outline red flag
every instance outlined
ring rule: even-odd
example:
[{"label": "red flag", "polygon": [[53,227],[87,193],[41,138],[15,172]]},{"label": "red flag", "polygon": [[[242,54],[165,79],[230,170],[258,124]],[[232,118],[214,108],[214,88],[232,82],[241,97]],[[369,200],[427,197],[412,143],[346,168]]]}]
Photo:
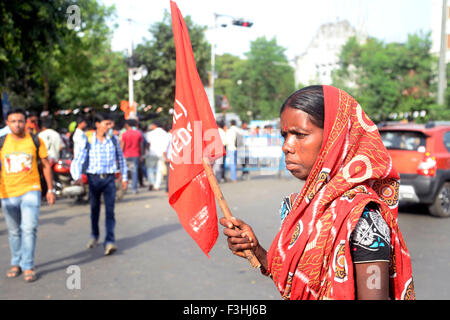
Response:
[{"label": "red flag", "polygon": [[212,161],[224,155],[224,149],[207,96],[197,70],[186,24],[175,2],[171,1],[171,8],[172,22],[176,52],[176,87],[173,117],[172,136],[169,173],[169,203],[177,213],[180,221],[184,228],[208,257],[209,252],[214,245],[218,236],[217,215],[214,195],[207,178],[202,163],[202,157],[206,156]]}]

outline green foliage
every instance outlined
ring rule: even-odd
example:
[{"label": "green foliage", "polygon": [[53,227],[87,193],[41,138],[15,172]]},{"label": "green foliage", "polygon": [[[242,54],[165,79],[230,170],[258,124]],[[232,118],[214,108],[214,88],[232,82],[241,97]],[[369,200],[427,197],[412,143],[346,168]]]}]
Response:
[{"label": "green foliage", "polygon": [[369,115],[376,121],[387,120],[390,113],[410,112],[424,110],[430,111],[435,99],[433,95],[436,89],[435,80],[437,61],[429,52],[431,47],[430,34],[408,35],[408,41],[404,44],[394,43],[386,44],[374,38],[369,38],[366,43],[361,44],[357,42],[356,38],[351,38],[343,48],[341,55],[341,68],[333,74],[334,85],[345,89],[355,97]]},{"label": "green foliage", "polygon": [[[173,104],[175,99],[176,63],[176,54],[170,15],[166,11],[163,20],[152,25],[149,30],[152,35],[152,39],[146,41],[136,47],[134,54],[134,58],[136,62],[136,66],[145,65],[148,70],[148,75],[135,83],[135,100],[141,103],[150,104],[155,108],[160,107],[164,108],[162,114],[167,115],[170,108],[173,108]],[[188,29],[194,55],[198,72],[203,83],[207,85],[208,77],[208,70],[210,70],[210,46],[206,40],[204,34],[206,27],[195,25],[189,16],[185,16],[185,21]]]},{"label": "green foliage", "polygon": [[[61,107],[67,108],[82,105],[98,106],[111,100],[101,100],[105,95],[110,97],[118,90],[116,85],[98,85],[102,80],[111,78],[112,66],[119,67],[118,55],[109,51],[109,40],[111,32],[105,22],[113,15],[114,7],[106,7],[93,0],[80,0],[76,1],[60,0],[45,1],[41,0],[26,1],[9,1],[0,3],[0,88],[8,93],[12,105],[35,109],[54,110]],[[69,15],[66,8],[75,4],[80,8],[80,26],[74,29],[68,27]],[[112,58],[115,63],[107,64]]]},{"label": "green foliage", "polygon": [[215,72],[217,75],[215,82],[216,109],[216,113],[219,113],[223,111],[221,108],[221,97],[226,96],[229,102],[234,93],[233,91],[234,87],[238,86],[242,83],[236,73],[236,70],[240,70],[245,62],[238,57],[237,57],[227,53],[216,57]]},{"label": "green foliage", "polygon": [[284,100],[294,91],[294,73],[293,68],[289,66],[288,61],[284,53],[285,49],[277,45],[276,39],[267,40],[265,37],[260,37],[251,43],[250,51],[245,54],[247,58],[246,60],[240,60],[226,56],[219,61],[227,66],[221,66],[219,76],[224,76],[223,80],[217,81],[219,86],[226,84],[225,79],[228,80],[226,87],[218,89],[226,93],[233,111],[239,114],[241,118],[245,120],[254,119],[271,119],[279,116],[279,109]]},{"label": "green foliage", "polygon": [[[112,29],[107,25],[107,21],[115,16],[115,8],[103,6],[98,0],[31,0],[27,1],[0,1],[0,90],[8,93],[12,105],[40,110],[44,109],[53,110],[86,106],[101,108],[103,104],[120,104],[120,100],[128,100],[128,89],[127,56],[111,50]],[[351,38],[344,47],[341,54],[341,68],[333,74],[334,85],[344,89],[354,96],[375,121],[385,120],[393,113],[427,110],[427,119],[450,119],[450,87],[446,92],[446,106],[435,105],[436,92],[437,58],[429,53],[431,42],[429,34],[409,35],[405,44],[383,42],[372,38],[361,44],[355,38]],[[215,97],[226,95],[231,107],[230,111],[238,113],[243,120],[276,118],[283,102],[294,90],[294,72],[285,55],[285,49],[278,45],[275,38],[269,39],[262,37],[252,42],[245,59],[226,54],[216,57],[216,71],[218,76],[215,82]],[[135,82],[135,100],[140,104],[144,103],[163,108],[162,114],[170,121],[168,110],[173,107],[175,91],[176,57],[170,15],[165,11],[164,19],[150,26],[149,31],[152,37],[135,48],[132,62],[135,67],[145,65],[148,70],[147,76]],[[206,27],[197,25],[187,15],[186,20],[198,71],[203,83],[207,84],[210,69],[210,46],[204,35]],[[68,27],[68,7],[74,4],[80,8],[81,25],[74,30]],[[216,112],[221,112],[220,104],[216,102]]]}]

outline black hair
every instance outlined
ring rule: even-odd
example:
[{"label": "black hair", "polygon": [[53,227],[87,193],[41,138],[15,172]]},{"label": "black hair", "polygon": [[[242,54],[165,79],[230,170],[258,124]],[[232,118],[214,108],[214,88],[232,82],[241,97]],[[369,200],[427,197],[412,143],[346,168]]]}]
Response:
[{"label": "black hair", "polygon": [[33,111],[26,111],[28,119],[30,117],[35,117],[33,116],[38,117],[39,117],[38,112],[31,110]]},{"label": "black hair", "polygon": [[95,123],[104,121],[105,120],[109,120],[114,121],[112,116],[111,115],[107,113],[99,112],[94,115],[94,121]]},{"label": "black hair", "polygon": [[155,125],[157,127],[161,127],[162,126],[161,121],[157,120],[154,120],[152,123],[152,125]]},{"label": "black hair", "polygon": [[86,122],[87,124],[87,120],[86,117],[85,117],[81,115],[77,117],[76,120],[77,125],[83,122]]},{"label": "black hair", "polygon": [[315,125],[323,129],[324,127],[324,100],[323,87],[319,85],[315,85],[313,86],[309,86],[296,91],[287,98],[281,107],[280,112],[280,116],[287,106],[288,107],[295,108],[307,113],[310,117],[311,122]]},{"label": "black hair", "polygon": [[136,119],[128,119],[127,121],[126,119],[126,123],[130,126],[133,127],[137,127],[138,125],[138,123]]},{"label": "black hair", "polygon": [[48,129],[52,128],[53,122],[54,121],[50,118],[45,118],[42,122],[41,126],[46,128]]},{"label": "black hair", "polygon": [[25,116],[24,117],[26,120],[27,118],[27,114],[25,110],[21,108],[14,108],[10,109],[7,113],[6,119],[8,119],[9,115],[14,114],[19,114],[19,113]]}]

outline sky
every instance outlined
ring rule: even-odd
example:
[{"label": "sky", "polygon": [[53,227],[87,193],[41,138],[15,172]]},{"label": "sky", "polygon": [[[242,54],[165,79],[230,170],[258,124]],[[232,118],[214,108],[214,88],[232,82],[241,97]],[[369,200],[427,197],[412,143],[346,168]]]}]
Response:
[{"label": "sky", "polygon": [[[278,45],[286,49],[285,53],[290,61],[304,52],[322,24],[347,19],[353,27],[363,27],[368,35],[387,42],[405,42],[408,34],[431,31],[431,0],[175,0],[183,16],[191,16],[193,23],[210,27],[206,33],[207,40],[216,44],[216,54],[230,53],[242,57],[249,51],[251,41],[264,36],[269,40],[275,37]],[[150,39],[151,35],[148,30],[151,25],[162,20],[165,10],[170,13],[170,0],[98,0],[105,5],[115,5],[117,17],[108,23],[120,25],[115,29],[112,41],[112,48],[116,51],[126,51],[132,41],[134,47],[145,39]],[[231,26],[231,19],[226,16],[251,20],[255,24],[250,28]],[[227,28],[211,28],[214,24],[214,13],[224,15],[218,19],[219,24],[228,23]],[[132,19],[131,25],[128,19]]]}]

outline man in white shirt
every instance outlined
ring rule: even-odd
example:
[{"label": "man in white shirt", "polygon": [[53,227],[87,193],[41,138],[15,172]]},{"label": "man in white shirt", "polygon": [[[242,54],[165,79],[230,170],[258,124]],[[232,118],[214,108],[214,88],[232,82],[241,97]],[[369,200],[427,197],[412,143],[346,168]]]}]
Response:
[{"label": "man in white shirt", "polygon": [[230,171],[230,178],[232,182],[237,182],[237,139],[240,129],[236,127],[236,120],[231,120],[230,124],[232,125],[227,129],[226,134],[226,150],[227,154],[226,159],[226,165]]},{"label": "man in white shirt", "polygon": [[[225,182],[226,182],[225,171],[225,167],[226,155],[224,155],[224,156],[214,161],[213,166],[213,171],[219,183],[223,180]],[[221,122],[217,122],[218,129],[221,140],[224,146],[226,152],[226,131],[227,127],[224,121],[219,121]]]},{"label": "man in white shirt", "polygon": [[85,144],[85,139],[87,139],[86,135],[84,131],[87,126],[87,122],[85,118],[81,117],[77,119],[77,126],[75,130],[72,138],[73,144],[73,148],[74,158],[75,158],[79,150],[80,146],[84,146]]},{"label": "man in white shirt", "polygon": [[149,190],[156,189],[154,190],[159,191],[162,180],[163,170],[163,166],[165,166],[164,155],[167,151],[170,140],[170,135],[163,129],[160,126],[156,121],[149,126],[150,131],[145,134],[145,138],[149,146],[147,152],[146,158],[147,176],[150,184],[149,186]]},{"label": "man in white shirt", "polygon": [[6,126],[1,129],[0,130],[0,137],[8,134],[12,132],[11,131],[9,127],[9,126],[6,125]]},{"label": "man in white shirt", "polygon": [[61,137],[59,133],[51,128],[52,126],[52,119],[47,118],[42,122],[41,129],[38,135],[41,140],[43,141],[47,148],[48,154],[48,160],[58,161],[60,157],[60,152],[63,147],[63,142]]}]

